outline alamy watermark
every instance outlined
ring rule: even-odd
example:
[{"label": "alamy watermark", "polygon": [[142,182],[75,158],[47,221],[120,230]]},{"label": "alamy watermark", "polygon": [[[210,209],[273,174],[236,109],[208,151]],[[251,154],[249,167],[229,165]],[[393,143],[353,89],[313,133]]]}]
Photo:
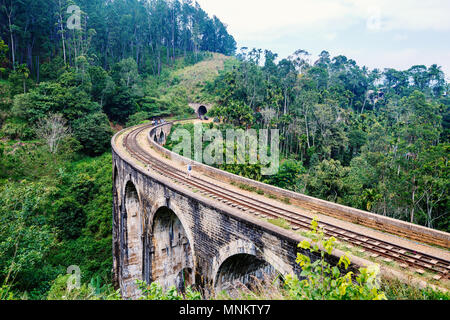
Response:
[{"label": "alamy watermark", "polygon": [[70,293],[73,289],[80,289],[81,287],[81,270],[79,266],[74,265],[67,267],[67,274],[70,275],[67,281],[67,289]]},{"label": "alamy watermark", "polygon": [[383,23],[381,9],[378,7],[370,7],[368,11],[369,16],[367,20],[366,25],[367,29],[371,31],[381,31],[385,26]]},{"label": "alamy watermark", "polygon": [[[73,290],[78,290],[82,289],[81,280],[81,275],[82,275],[80,267],[76,265],[72,265],[67,268],[67,273],[69,276],[66,282],[67,290],[69,293]],[[93,296],[99,296],[101,288],[98,286],[101,284],[93,282],[97,285],[95,286],[93,285],[91,280],[91,283],[88,284],[87,288],[91,291]]]},{"label": "alamy watermark", "polygon": [[67,13],[71,15],[68,19],[67,22],[67,28],[70,30],[81,30],[81,10],[79,6],[75,5],[72,5],[67,8]]},{"label": "alamy watermark", "polygon": [[[274,175],[278,173],[280,161],[280,135],[278,129],[262,129],[258,130],[252,129],[247,130],[239,129],[230,129],[226,130],[225,137],[220,130],[216,129],[203,130],[203,125],[198,123],[194,125],[194,135],[193,140],[190,131],[182,128],[176,129],[171,136],[171,140],[179,143],[173,147],[173,152],[200,163],[208,165],[239,164],[249,164],[251,165],[262,164],[261,175],[266,176]],[[204,142],[209,142],[209,143],[203,150]]]}]

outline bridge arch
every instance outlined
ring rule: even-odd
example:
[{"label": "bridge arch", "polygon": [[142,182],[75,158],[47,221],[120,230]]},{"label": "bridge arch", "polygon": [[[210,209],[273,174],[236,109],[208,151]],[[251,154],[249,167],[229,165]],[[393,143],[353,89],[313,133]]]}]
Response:
[{"label": "bridge arch", "polygon": [[194,284],[195,280],[195,267],[194,258],[195,260],[192,238],[188,232],[187,224],[183,221],[183,217],[176,214],[173,210],[166,206],[160,206],[154,213],[151,218],[151,227],[149,240],[150,252],[149,267],[148,269],[150,274],[146,277],[152,282],[156,281],[166,289],[175,286],[179,291],[183,292],[186,287]]},{"label": "bridge arch", "polygon": [[267,249],[263,251],[252,243],[244,240],[238,240],[220,249],[219,254],[213,261],[213,287],[220,290],[225,289],[236,281],[246,284],[251,281],[251,275],[261,279],[265,274],[272,275],[280,274],[284,276],[293,272],[292,267],[288,265],[278,258],[274,253]]}]

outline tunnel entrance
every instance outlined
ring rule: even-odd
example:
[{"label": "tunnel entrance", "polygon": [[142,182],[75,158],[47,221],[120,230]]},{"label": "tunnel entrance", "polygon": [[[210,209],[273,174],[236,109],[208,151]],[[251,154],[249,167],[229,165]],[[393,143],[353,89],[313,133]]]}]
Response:
[{"label": "tunnel entrance", "polygon": [[198,110],[198,114],[201,118],[202,117],[206,115],[208,111],[206,107],[204,106],[200,106]]},{"label": "tunnel entrance", "polygon": [[216,283],[215,287],[216,291],[232,291],[244,285],[250,289],[259,282],[275,279],[278,274],[274,267],[265,261],[259,259],[255,256],[247,254],[238,254],[227,258],[220,267],[216,279]]},{"label": "tunnel entrance", "polygon": [[183,225],[175,213],[167,207],[162,207],[156,213],[154,219],[151,238],[151,250],[150,254],[151,258],[150,282],[157,282],[166,290],[173,286],[177,288],[182,293],[186,287],[193,285],[194,281],[193,272],[193,256],[190,243]]}]

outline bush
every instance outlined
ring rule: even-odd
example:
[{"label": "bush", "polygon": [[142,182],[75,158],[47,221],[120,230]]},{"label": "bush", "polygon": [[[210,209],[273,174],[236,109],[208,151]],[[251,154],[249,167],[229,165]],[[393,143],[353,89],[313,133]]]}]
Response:
[{"label": "bush", "polygon": [[[48,198],[52,188],[43,183],[10,183],[0,186],[0,283],[10,285],[15,290],[27,290],[38,287],[45,279],[46,275],[43,271],[47,260],[57,247],[57,243],[54,230],[47,225],[45,211],[49,203]],[[2,294],[6,295],[7,289],[2,288]],[[49,270],[45,270],[47,274]]]},{"label": "bush", "polygon": [[113,133],[107,117],[104,113],[93,113],[95,114],[90,114],[82,118],[75,121],[72,126],[74,133],[74,135],[81,144],[83,148],[84,153],[91,156],[97,156],[102,154],[108,150],[110,146],[110,140],[112,137]]},{"label": "bush", "polygon": [[297,161],[293,160],[285,160],[281,165],[280,169],[277,174],[269,177],[267,183],[276,186],[280,188],[289,190],[293,191],[297,191],[298,187],[297,185],[300,180],[300,176],[306,172],[305,168],[303,166],[302,162]]},{"label": "bush", "polygon": [[12,292],[10,287],[6,285],[2,285],[4,286],[0,287],[0,301],[5,300],[14,300],[14,296]]},{"label": "bush", "polygon": [[110,285],[106,285],[102,286],[98,279],[92,279],[90,283],[81,285],[79,288],[70,288],[69,283],[74,280],[71,279],[71,275],[61,275],[55,279],[49,291],[47,296],[47,300],[120,300],[120,295],[119,291],[114,291]]},{"label": "bush", "polygon": [[150,114],[147,112],[139,112],[131,116],[130,117],[126,125],[126,127],[130,127],[141,124],[142,123],[150,119]]},{"label": "bush", "polygon": [[[321,258],[314,262],[307,256],[299,253],[296,262],[303,268],[300,277],[305,278],[301,281],[295,276],[290,275],[286,277],[285,287],[293,299],[304,300],[386,300],[385,294],[379,291],[378,275],[379,271],[378,265],[359,269],[359,274],[355,278],[353,272],[349,272],[343,275],[339,267],[343,267],[346,271],[351,263],[346,254],[340,258],[338,265],[333,267],[325,261],[325,254],[330,255],[334,248],[334,242],[337,240],[333,237],[326,239],[323,230],[319,229],[317,220],[314,219],[311,225],[313,242],[303,241],[298,247],[309,251],[313,254],[320,253]],[[320,244],[324,250],[319,249]]]},{"label": "bush", "polygon": [[25,66],[27,65],[23,64],[16,67],[16,70],[12,70],[9,75],[8,80],[11,84],[11,92],[14,94],[26,93],[27,90],[33,85],[33,81],[30,78],[30,70]]},{"label": "bush", "polygon": [[[11,83],[7,82],[0,81],[0,111],[8,111],[11,109],[12,105],[12,97],[11,91],[10,84]],[[6,115],[2,114],[2,118]]]},{"label": "bush", "polygon": [[16,116],[31,123],[35,123],[38,119],[45,118],[50,113],[61,113],[66,120],[71,124],[76,120],[90,114],[101,112],[102,108],[99,104],[91,100],[89,84],[80,80],[78,75],[69,72],[65,72],[58,80],[58,82],[42,82],[36,87],[32,89],[26,94],[19,94],[14,97],[12,112]]},{"label": "bush", "polygon": [[55,212],[54,219],[54,225],[61,231],[62,239],[77,239],[81,235],[82,231],[85,226],[86,222],[86,217],[83,211],[82,207],[76,199],[72,196],[60,199],[54,202],[54,208]]},{"label": "bush", "polygon": [[40,75],[41,81],[46,81],[59,79],[58,78],[65,72],[66,68],[64,62],[62,58],[58,56],[50,61],[42,63],[40,67]]},{"label": "bush", "polygon": [[179,294],[174,286],[170,288],[166,293],[158,283],[154,282],[150,285],[149,285],[144,281],[137,280],[136,282],[143,295],[139,300],[201,300],[202,298],[201,294],[194,291],[191,287],[187,287],[184,295]]},{"label": "bush", "polygon": [[386,295],[389,300],[450,300],[450,292],[443,292],[433,289],[429,287],[425,288],[419,288],[415,285],[411,283],[404,283],[397,279],[383,279],[381,286]]},{"label": "bush", "polygon": [[8,118],[3,125],[0,134],[0,136],[13,140],[31,140],[34,136],[34,131],[27,122],[17,118]]}]

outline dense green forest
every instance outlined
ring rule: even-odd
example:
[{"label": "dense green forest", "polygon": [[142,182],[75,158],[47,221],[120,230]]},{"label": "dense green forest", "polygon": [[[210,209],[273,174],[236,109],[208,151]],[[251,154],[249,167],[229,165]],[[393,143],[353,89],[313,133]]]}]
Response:
[{"label": "dense green forest", "polygon": [[[97,289],[111,293],[112,247],[112,196],[110,140],[114,132],[121,128],[154,117],[175,116],[190,116],[193,112],[188,106],[190,92],[178,85],[180,80],[171,73],[215,56],[211,52],[232,55],[235,50],[235,42],[223,23],[215,17],[210,17],[193,1],[81,0],[1,0],[0,5],[0,287],[0,299],[13,293],[15,298],[44,299],[58,292],[58,286],[69,265],[80,266],[83,283],[94,283]],[[67,21],[72,15],[66,10],[73,4],[80,6],[81,29],[69,29]]]},{"label": "dense green forest", "polygon": [[277,176],[261,177],[245,166],[229,166],[224,169],[301,193],[448,232],[450,228],[449,201],[449,172],[448,168],[450,116],[450,88],[440,67],[435,64],[429,67],[418,65],[404,71],[391,69],[373,70],[358,66],[355,61],[343,56],[332,57],[324,50],[317,61],[311,62],[310,54],[304,50],[298,50],[289,58],[276,61],[277,54],[267,50],[243,48],[237,56],[239,61],[231,71],[223,72],[216,80],[205,87],[205,93],[215,97],[216,105],[209,115],[225,123],[244,128],[276,128],[280,129],[281,143],[280,148],[284,160]]},{"label": "dense green forest", "polygon": [[[0,13],[0,36],[8,43],[10,50],[10,61],[14,70],[16,65],[26,64],[37,81],[56,76],[49,68],[55,70],[60,66],[51,60],[58,57],[63,59],[59,63],[81,68],[86,61],[108,70],[117,62],[131,57],[136,61],[139,71],[149,74],[161,74],[163,62],[170,66],[181,53],[186,57],[190,53],[197,54],[201,51],[219,52],[227,55],[233,54],[236,48],[236,43],[232,36],[227,33],[226,26],[216,17],[211,18],[197,4],[190,0],[178,1],[152,0],[148,1],[136,0],[117,0],[113,1],[95,0],[1,0],[2,9]],[[80,29],[71,29],[69,25],[71,14],[66,13],[72,4],[80,7]]]},{"label": "dense green forest", "polygon": [[[61,298],[65,293],[67,267],[73,265],[81,267],[82,283],[89,284],[106,297],[116,297],[111,285],[112,253],[112,177],[110,139],[117,130],[156,117],[191,117],[193,112],[187,104],[202,99],[216,104],[210,115],[222,121],[225,126],[265,128],[279,128],[282,132],[283,163],[277,176],[263,177],[255,173],[255,168],[231,166],[224,169],[299,192],[447,231],[449,227],[448,203],[449,87],[439,66],[414,66],[409,70],[370,70],[343,56],[331,58],[325,50],[317,62],[311,64],[307,52],[300,50],[288,59],[278,60],[275,52],[245,49],[236,55],[236,42],[218,17],[209,17],[197,4],[189,0],[0,0],[0,300],[9,297],[34,299]],[[73,13],[67,10],[72,4],[80,7],[80,29],[69,29],[67,22]],[[208,81],[189,81],[203,67]],[[224,65],[224,69],[217,78],[207,71]]]}]

